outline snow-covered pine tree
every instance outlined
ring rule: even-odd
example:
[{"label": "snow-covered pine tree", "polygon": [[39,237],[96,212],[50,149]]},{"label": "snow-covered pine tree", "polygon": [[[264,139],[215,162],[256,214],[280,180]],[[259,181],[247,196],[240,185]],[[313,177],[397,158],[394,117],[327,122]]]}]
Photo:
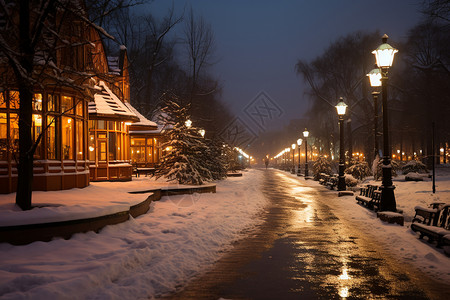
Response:
[{"label": "snow-covered pine tree", "polygon": [[208,167],[208,155],[204,155],[208,152],[208,148],[203,141],[198,129],[193,126],[190,126],[186,123],[189,119],[188,111],[189,107],[183,107],[173,100],[167,100],[160,116],[160,121],[165,125],[165,129],[163,133],[163,138],[166,142],[161,145],[162,149],[167,149],[161,160],[160,166],[155,174],[157,178],[164,177],[171,181],[176,181],[181,184],[191,184],[200,185],[205,182],[213,179],[212,175]]},{"label": "snow-covered pine tree", "polygon": [[319,180],[320,176],[320,173],[324,173],[330,175],[332,174],[331,165],[328,159],[324,157],[321,156],[313,163],[314,180]]},{"label": "snow-covered pine tree", "polygon": [[207,165],[209,169],[214,180],[219,180],[225,178],[226,176],[229,163],[225,153],[224,143],[218,140],[205,140],[208,147],[206,154],[207,158]]}]

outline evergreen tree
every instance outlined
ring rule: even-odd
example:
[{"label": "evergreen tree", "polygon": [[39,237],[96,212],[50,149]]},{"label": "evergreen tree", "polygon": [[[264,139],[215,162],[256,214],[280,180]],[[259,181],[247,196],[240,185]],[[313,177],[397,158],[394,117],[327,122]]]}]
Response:
[{"label": "evergreen tree", "polygon": [[171,181],[176,181],[181,184],[192,184],[199,185],[205,182],[213,179],[212,172],[208,169],[209,161],[212,155],[208,155],[209,150],[200,134],[198,129],[187,123],[189,116],[187,112],[189,108],[180,106],[176,101],[168,100],[165,107],[161,111],[160,119],[165,125],[165,129],[163,133],[163,139],[166,141],[160,146],[167,151],[162,157],[160,166],[155,174],[157,178],[164,177]]},{"label": "evergreen tree", "polygon": [[313,165],[314,179],[318,181],[320,178],[320,174],[323,173],[330,175],[332,174],[331,165],[328,159],[324,157],[321,156],[315,161]]}]

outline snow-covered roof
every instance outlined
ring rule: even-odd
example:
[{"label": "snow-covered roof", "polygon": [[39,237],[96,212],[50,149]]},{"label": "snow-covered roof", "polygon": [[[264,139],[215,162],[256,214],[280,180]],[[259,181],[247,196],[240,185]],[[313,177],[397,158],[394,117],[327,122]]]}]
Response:
[{"label": "snow-covered roof", "polygon": [[137,122],[133,123],[131,129],[130,127],[130,132],[134,130],[154,130],[157,128],[157,124],[154,122],[149,120],[140,113],[129,103],[125,103],[125,104],[129,110],[133,112],[139,119],[139,122]]},{"label": "snow-covered roof", "polygon": [[[159,125],[158,125],[157,129],[153,130],[131,130],[132,129],[131,127],[129,132],[130,134],[131,135],[160,135],[163,129],[163,126]],[[134,123],[133,123],[132,126],[136,124]]]},{"label": "snow-covered roof", "polygon": [[95,116],[100,118],[113,119],[117,119],[133,121],[139,121],[139,117],[124,104],[108,87],[103,81],[99,81],[98,87],[101,89],[100,92],[94,95],[94,101],[89,102],[88,109],[90,117]]}]

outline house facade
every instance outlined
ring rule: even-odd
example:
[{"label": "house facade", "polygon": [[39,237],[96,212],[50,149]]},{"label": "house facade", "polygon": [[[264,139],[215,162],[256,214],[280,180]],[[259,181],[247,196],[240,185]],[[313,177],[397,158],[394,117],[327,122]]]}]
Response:
[{"label": "house facade", "polygon": [[[119,180],[132,180],[132,166],[131,162],[134,152],[133,146],[140,141],[130,141],[130,129],[133,123],[139,124],[137,128],[148,130],[157,130],[156,124],[147,120],[130,106],[130,93],[127,56],[125,47],[121,47],[119,57],[107,57],[100,35],[94,28],[86,26],[81,29],[81,36],[90,41],[73,47],[60,49],[55,52],[55,64],[61,69],[93,74],[88,78],[79,79],[80,84],[85,86],[84,90],[74,88],[69,85],[61,85],[51,81],[45,81],[34,88],[32,126],[33,140],[38,141],[34,157],[34,166],[33,189],[47,191],[87,187],[90,181]],[[15,193],[17,186],[18,143],[19,139],[19,93],[12,81],[3,80],[0,84],[0,193]],[[155,164],[159,158],[157,147],[157,134],[154,132],[151,138],[145,140],[151,163]],[[76,72],[70,72],[70,80],[77,81]]]}]

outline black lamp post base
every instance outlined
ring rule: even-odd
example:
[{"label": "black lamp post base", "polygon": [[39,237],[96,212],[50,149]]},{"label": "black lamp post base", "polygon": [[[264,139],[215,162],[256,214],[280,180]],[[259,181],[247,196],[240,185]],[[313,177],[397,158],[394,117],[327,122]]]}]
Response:
[{"label": "black lamp post base", "polygon": [[380,207],[380,211],[388,211],[395,212],[397,211],[396,206],[396,202],[394,192],[395,187],[391,185],[392,186],[381,186],[381,196]]},{"label": "black lamp post base", "polygon": [[339,170],[338,183],[337,190],[340,191],[345,191],[346,189],[345,178],[344,171],[345,167],[344,163],[340,163],[339,166]]},{"label": "black lamp post base", "polygon": [[346,190],[345,177],[346,176],[338,176],[338,183],[337,190],[340,191],[344,191]]}]

